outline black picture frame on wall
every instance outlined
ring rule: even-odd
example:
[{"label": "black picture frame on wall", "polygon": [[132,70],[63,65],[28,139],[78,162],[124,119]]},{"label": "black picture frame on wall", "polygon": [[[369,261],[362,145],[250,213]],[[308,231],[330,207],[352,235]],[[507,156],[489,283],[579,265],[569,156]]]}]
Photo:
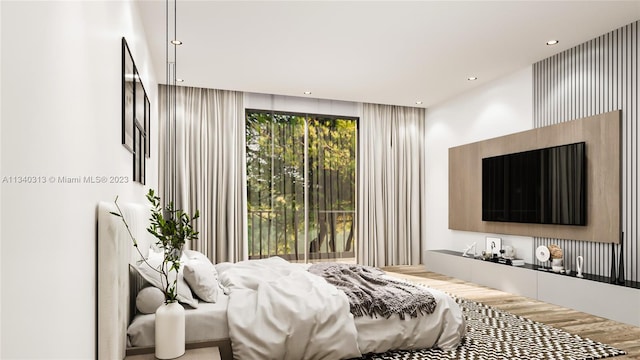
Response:
[{"label": "black picture frame on wall", "polygon": [[122,130],[121,141],[123,146],[133,153],[134,149],[134,137],[135,101],[135,64],[127,43],[124,37],[122,39],[122,122]]},{"label": "black picture frame on wall", "polygon": [[136,67],[135,74],[135,123],[135,127],[134,131],[135,135],[135,146],[133,163],[134,167],[134,180],[143,184],[145,184],[145,168],[146,150],[147,146],[146,141],[146,126],[147,122],[146,115],[148,97],[141,81],[139,73]]},{"label": "black picture frame on wall", "polygon": [[122,41],[122,144],[133,154],[133,178],[135,182],[145,184],[146,178],[146,158],[150,158],[150,131],[151,105],[147,94],[125,38],[123,36]]},{"label": "black picture frame on wall", "polygon": [[134,181],[144,184],[146,183],[145,175],[146,177],[145,168],[146,163],[145,150],[145,137],[144,130],[141,124],[136,122],[135,130],[135,134],[133,163],[133,167]]},{"label": "black picture frame on wall", "polygon": [[133,178],[134,182],[140,182],[141,177],[140,174],[139,158],[138,154],[140,147],[139,143],[140,139],[140,131],[136,125],[134,128],[134,140],[133,163],[132,161]]},{"label": "black picture frame on wall", "polygon": [[134,74],[135,80],[135,87],[134,91],[135,97],[134,103],[135,109],[134,114],[134,118],[136,125],[140,127],[143,132],[146,132],[145,125],[145,110],[147,97],[145,89],[140,78],[139,72],[136,67]]},{"label": "black picture frame on wall", "polygon": [[145,93],[145,114],[144,118],[145,140],[145,152],[146,158],[150,158],[150,125],[151,111],[151,107],[149,99],[147,95]]}]

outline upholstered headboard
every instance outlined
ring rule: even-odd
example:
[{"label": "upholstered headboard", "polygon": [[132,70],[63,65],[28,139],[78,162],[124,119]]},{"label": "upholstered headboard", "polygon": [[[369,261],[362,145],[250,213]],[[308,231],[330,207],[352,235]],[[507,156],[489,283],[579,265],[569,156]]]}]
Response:
[{"label": "upholstered headboard", "polygon": [[[135,264],[140,260],[140,256],[133,246],[129,233],[119,217],[112,215],[111,212],[117,212],[114,201],[98,203],[98,236],[97,243],[98,291],[98,359],[112,360],[117,359],[124,359],[127,345],[127,338],[126,331],[131,315],[130,303],[129,264]],[[145,230],[149,226],[150,207],[145,205],[119,202],[120,208],[128,224],[132,235],[136,238],[139,248],[146,258],[150,246],[154,237]]]}]

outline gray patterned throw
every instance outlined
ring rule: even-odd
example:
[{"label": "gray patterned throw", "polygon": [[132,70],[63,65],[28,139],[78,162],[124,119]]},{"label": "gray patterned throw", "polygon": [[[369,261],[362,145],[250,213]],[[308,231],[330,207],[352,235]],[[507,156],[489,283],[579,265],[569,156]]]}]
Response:
[{"label": "gray patterned throw", "polygon": [[335,263],[318,263],[311,265],[308,271],[313,274],[323,277],[327,282],[335,286],[346,294],[349,300],[351,313],[356,317],[367,316],[374,317],[379,315],[388,318],[395,313],[402,319],[407,315],[414,317],[425,314],[431,314],[435,310],[436,302],[433,296],[426,289],[407,282],[381,277],[385,272],[377,268],[362,265]]}]

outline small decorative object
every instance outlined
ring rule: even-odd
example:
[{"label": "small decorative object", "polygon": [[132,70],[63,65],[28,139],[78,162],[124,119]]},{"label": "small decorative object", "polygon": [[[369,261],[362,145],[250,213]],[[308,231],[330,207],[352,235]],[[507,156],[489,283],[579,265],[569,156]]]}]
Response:
[{"label": "small decorative object", "polygon": [[173,359],[179,357],[185,353],[185,311],[182,305],[176,301],[163,304],[156,310],[155,317],[155,342],[156,346],[155,355],[157,359]]},{"label": "small decorative object", "polygon": [[[154,190],[150,189],[146,196],[152,207],[151,212],[150,225],[147,231],[157,238],[155,245],[163,254],[163,260],[161,266],[157,268],[149,264],[138,247],[137,241],[129,231],[132,242],[141,257],[141,261],[157,272],[162,284],[165,298],[165,303],[156,310],[155,319],[155,354],[157,359],[173,359],[185,354],[185,317],[184,308],[178,302],[178,275],[170,276],[172,272],[178,272],[180,268],[180,261],[183,246],[187,240],[196,240],[198,232],[193,229],[191,222],[199,217],[199,210],[191,217],[181,210],[175,210],[171,201],[164,209],[160,203],[160,198],[154,195]],[[110,214],[120,217],[128,231],[129,227],[117,202],[118,198],[114,201],[117,211]]]},{"label": "small decorative object", "polygon": [[476,242],[475,242],[472,244],[467,246],[464,250],[463,254],[461,255],[464,257],[469,257],[468,253],[473,247],[473,256],[475,259],[476,255]]},{"label": "small decorative object", "polygon": [[617,283],[620,284],[625,284],[625,279],[624,258],[624,248],[623,244],[624,236],[624,232],[621,233],[620,246],[619,265],[618,272],[618,276]]},{"label": "small decorative object", "polygon": [[563,264],[563,259],[551,259],[552,263],[552,265],[551,267],[554,272],[563,272],[564,269]]},{"label": "small decorative object", "polygon": [[509,259],[514,259],[516,255],[515,249],[511,246],[509,245],[505,245],[504,248],[504,257],[508,258]]},{"label": "small decorative object", "polygon": [[511,259],[511,265],[514,266],[524,266],[525,264],[525,263],[524,259]]},{"label": "small decorative object", "polygon": [[552,244],[548,246],[549,250],[549,255],[551,258],[551,269],[555,272],[564,272],[563,259],[562,247],[561,249],[559,245]]},{"label": "small decorative object", "polygon": [[558,245],[552,244],[548,246],[548,247],[552,264],[552,270],[555,272],[562,272],[564,271],[563,262],[563,251]]},{"label": "small decorative object", "polygon": [[542,245],[536,248],[536,257],[539,262],[543,263],[549,260],[550,256],[549,248],[546,246]]},{"label": "small decorative object", "polygon": [[615,248],[615,244],[611,243],[611,268],[610,279],[610,283],[614,284],[617,283],[616,270],[616,263]]},{"label": "small decorative object", "polygon": [[495,254],[496,258],[500,253],[501,248],[502,250],[502,240],[501,238],[493,237],[486,237],[486,251],[491,254]]},{"label": "small decorative object", "polygon": [[563,257],[563,252],[561,248],[558,245],[552,244],[548,246],[548,248],[550,253],[550,257],[553,259],[562,259]]},{"label": "small decorative object", "polygon": [[583,278],[582,269],[583,262],[584,260],[583,256],[579,256],[576,258],[577,270],[577,275],[575,275],[579,278]]}]

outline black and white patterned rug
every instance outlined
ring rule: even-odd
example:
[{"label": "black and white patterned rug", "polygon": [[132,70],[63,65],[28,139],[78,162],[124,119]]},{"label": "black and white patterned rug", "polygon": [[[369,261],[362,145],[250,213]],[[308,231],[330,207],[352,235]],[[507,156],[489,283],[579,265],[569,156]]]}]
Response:
[{"label": "black and white patterned rug", "polygon": [[461,345],[457,349],[450,351],[445,351],[438,349],[432,349],[409,351],[395,351],[382,354],[367,354],[361,359],[372,360],[438,360],[442,359],[487,360],[512,360],[516,359],[529,360],[535,359],[556,360],[586,360],[607,358],[625,354],[625,352],[604,344],[574,335],[561,330],[476,302],[455,297],[457,303],[462,307],[467,323],[467,334]]}]

